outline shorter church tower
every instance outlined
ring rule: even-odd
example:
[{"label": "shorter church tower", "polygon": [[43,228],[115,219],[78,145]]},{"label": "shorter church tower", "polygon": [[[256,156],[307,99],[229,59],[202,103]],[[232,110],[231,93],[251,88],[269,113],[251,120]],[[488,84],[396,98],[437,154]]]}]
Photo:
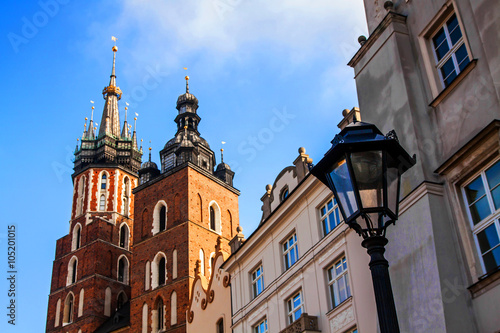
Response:
[{"label": "shorter church tower", "polygon": [[137,172],[141,166],[142,148],[138,148],[135,126],[132,133],[126,118],[121,133],[120,128],[118,102],[121,98],[122,92],[116,84],[115,63],[118,48],[114,45],[112,71],[109,84],[102,92],[105,102],[100,126],[94,122],[93,116],[94,106],[89,124],[85,123],[85,127],[81,140],[81,145],[76,148],[75,155],[73,181],[74,188],[71,215],[68,234],[57,241],[56,253],[54,262],[46,328],[46,332],[61,332],[88,333],[93,332],[120,308],[127,306],[131,297],[130,278],[131,249],[133,242],[132,231],[134,227],[134,210],[133,190],[138,184]]},{"label": "shorter church tower", "polygon": [[209,277],[214,266],[216,246],[229,253],[229,240],[237,233],[238,221],[238,201],[239,191],[232,186],[234,174],[226,164],[222,163],[216,167],[215,155],[207,141],[200,136],[199,125],[201,119],[198,113],[198,99],[189,92],[189,78],[186,76],[186,92],[178,97],[176,108],[178,112],[174,120],[178,126],[173,138],[167,142],[160,152],[161,167],[150,161],[144,163],[139,171],[140,184],[134,191],[137,216],[133,231],[134,245],[132,288],[132,296],[130,312],[131,318],[130,330],[135,333],[158,332],[186,332],[186,315],[191,287],[195,278],[195,267],[198,267],[199,274]]}]

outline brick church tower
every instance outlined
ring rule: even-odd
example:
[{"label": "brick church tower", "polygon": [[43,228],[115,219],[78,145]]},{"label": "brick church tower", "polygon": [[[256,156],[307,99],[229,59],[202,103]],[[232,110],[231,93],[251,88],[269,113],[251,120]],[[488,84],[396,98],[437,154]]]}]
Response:
[{"label": "brick church tower", "polygon": [[135,127],[132,135],[126,117],[121,133],[120,128],[118,104],[122,94],[120,88],[116,86],[115,63],[117,47],[114,45],[112,71],[109,85],[102,91],[105,103],[98,134],[96,136],[97,125],[93,120],[93,112],[88,128],[86,123],[80,146],[76,148],[75,155],[73,181],[74,186],[69,233],[57,241],[49,299],[46,332],[55,332],[90,333],[106,322],[117,309],[128,307],[131,296],[130,278],[131,248],[133,242],[132,231],[134,227],[134,207],[133,190],[138,184],[137,173],[141,165],[142,149],[138,148]]},{"label": "brick church tower", "polygon": [[168,141],[160,152],[161,165],[159,170],[155,163],[151,162],[151,151],[149,161],[144,163],[139,171],[139,185],[134,190],[136,217],[133,230],[134,243],[131,276],[132,299],[130,306],[130,332],[186,332],[186,312],[196,265],[208,277],[210,272],[217,242],[220,237],[223,250],[229,251],[228,243],[237,232],[238,221],[238,199],[239,191],[233,187],[234,172],[223,161],[216,166],[215,156],[206,140],[201,137],[198,128],[201,119],[197,113],[198,99],[189,92],[189,77],[186,77],[186,93],[179,96],[176,108],[178,112],[175,118],[177,129],[174,138]]}]

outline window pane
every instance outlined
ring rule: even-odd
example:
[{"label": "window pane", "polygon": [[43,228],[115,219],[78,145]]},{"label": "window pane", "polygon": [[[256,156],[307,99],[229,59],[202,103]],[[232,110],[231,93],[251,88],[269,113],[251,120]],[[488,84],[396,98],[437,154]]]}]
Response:
[{"label": "window pane", "polygon": [[434,48],[436,49],[436,53],[438,57],[438,61],[439,60],[449,51],[448,45],[446,41],[446,36],[443,28],[441,28],[439,32],[433,37]]},{"label": "window pane", "polygon": [[474,204],[470,206],[470,210],[471,216],[473,220],[473,223],[476,224],[485,218],[491,213],[490,208],[485,195],[483,198],[479,200]]},{"label": "window pane", "polygon": [[500,183],[500,162],[498,162],[492,166],[487,170],[485,171],[486,175],[490,189],[494,188],[494,187]]},{"label": "window pane", "polygon": [[478,233],[478,240],[481,252],[484,253],[491,249],[500,243],[498,235],[494,224],[492,224],[482,232]]},{"label": "window pane", "polygon": [[497,186],[491,193],[493,198],[494,204],[496,209],[499,209],[500,207],[500,186]]},{"label": "window pane", "polygon": [[333,171],[329,174],[337,192],[338,198],[342,204],[345,212],[346,216],[351,216],[354,212],[358,211],[357,203],[355,199],[353,187],[351,182],[346,161],[344,159],[335,166]]},{"label": "window pane", "polygon": [[448,29],[452,43],[453,46],[460,38],[462,36],[456,15],[454,15],[448,20],[447,25]]},{"label": "window pane", "polygon": [[463,45],[459,47],[457,51],[455,53],[456,58],[459,65],[460,71],[462,71],[467,65],[470,62],[468,57],[467,50],[464,44]]},{"label": "window pane", "polygon": [[321,210],[321,216],[324,216],[326,214],[326,210],[325,207],[322,207]]},{"label": "window pane", "polygon": [[330,231],[334,229],[336,225],[334,214],[333,210],[329,215],[328,219],[329,221],[329,223]]},{"label": "window pane", "polygon": [[457,75],[453,62],[453,58],[450,58],[441,68],[442,75],[445,85],[448,86],[454,79]]},{"label": "window pane", "polygon": [[483,256],[486,272],[490,272],[497,268],[500,264],[500,246],[498,246],[492,251],[488,253]]},{"label": "window pane", "polygon": [[478,177],[477,179],[472,182],[472,183],[465,187],[465,191],[467,199],[469,204],[473,203],[474,201],[478,199],[485,194],[485,191],[481,177]]},{"label": "window pane", "polygon": [[330,210],[333,208],[333,204],[331,200],[327,203],[327,209]]}]

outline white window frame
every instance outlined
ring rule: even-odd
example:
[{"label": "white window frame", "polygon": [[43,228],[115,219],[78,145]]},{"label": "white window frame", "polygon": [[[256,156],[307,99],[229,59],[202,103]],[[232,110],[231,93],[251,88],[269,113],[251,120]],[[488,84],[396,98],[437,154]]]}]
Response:
[{"label": "white window frame", "polygon": [[[209,215],[208,228],[213,231],[219,234],[223,233],[222,232],[221,211],[220,207],[216,201],[211,201],[208,206],[208,213]],[[215,221],[215,229],[212,229],[211,227],[210,212],[210,208],[212,207],[214,211]]]},{"label": "white window frame", "polygon": [[[464,204],[471,229],[476,247],[477,254],[480,260],[481,267],[483,274],[489,273],[486,269],[478,239],[478,234],[494,224],[498,236],[500,237],[500,208],[496,210],[486,175],[487,170],[497,163],[500,163],[500,159],[496,159],[482,168],[480,172],[477,173],[461,186],[461,190]],[[475,225],[470,210],[470,206],[466,195],[465,188],[478,178],[481,178],[490,210],[490,214]],[[500,244],[487,251],[489,252],[498,247]],[[476,199],[472,204],[477,202],[480,199]],[[496,185],[496,189],[500,185]]]},{"label": "white window frame", "polygon": [[[471,61],[470,52],[468,47],[465,42],[464,34],[464,30],[461,24],[459,17],[455,11],[451,11],[446,17],[445,15],[441,25],[435,29],[429,39],[431,44],[433,54],[434,54],[435,67],[438,73],[443,89],[447,87],[445,79],[442,75],[441,69],[447,61],[451,58],[453,63],[455,72],[457,76],[461,73],[460,67],[455,55],[456,51],[464,44],[467,52],[467,58],[469,62]],[[438,56],[436,52],[436,48],[434,44],[433,39],[442,28],[445,34],[445,39],[442,43],[446,42],[449,48],[448,52],[443,56],[441,60],[438,60]],[[457,28],[459,28],[461,33],[460,39],[453,45],[450,37],[450,33],[448,30],[447,22],[454,14],[457,19]]]},{"label": "white window frame", "polygon": [[[334,197],[332,196],[322,205],[318,208],[318,212],[320,221],[320,228],[323,237],[327,236],[331,232],[339,226],[343,221],[342,217],[338,203]],[[330,216],[333,212],[335,221],[335,225],[331,229],[327,231],[325,228],[325,219],[330,227]],[[328,205],[331,201],[332,205],[332,209],[328,209]],[[323,209],[325,210],[325,214],[321,214]]]},{"label": "white window frame", "polygon": [[[303,294],[301,290],[299,290],[286,300],[285,304],[287,316],[287,321],[288,325],[289,325],[296,321],[305,313],[304,308],[304,303]],[[300,299],[300,303],[298,306],[294,306],[294,300],[298,295]],[[301,311],[299,317],[295,317],[295,313],[300,309]],[[291,307],[290,309],[290,305],[291,303]]]},{"label": "white window frame", "polygon": [[252,333],[267,333],[269,332],[268,327],[267,317],[265,317],[252,327]]},{"label": "white window frame", "polygon": [[[255,268],[250,274],[251,285],[252,293],[253,298],[255,298],[261,294],[264,290],[265,289],[264,278],[264,274],[263,267],[262,263],[259,263],[258,267]],[[260,281],[262,288],[259,293],[258,286],[259,281]],[[260,274],[258,276],[257,274],[260,270]]]},{"label": "white window frame", "polygon": [[[286,238],[286,240],[281,243],[282,255],[283,259],[284,269],[285,271],[292,267],[299,259],[300,258],[298,248],[298,241],[296,232],[292,232],[294,233],[292,234]],[[294,262],[291,262],[291,258],[290,254],[292,251],[292,249],[295,249],[296,254],[296,258]],[[293,243],[290,247],[290,240],[294,239]],[[289,247],[285,249],[285,246]]]},{"label": "white window frame", "polygon": [[[328,293],[330,302],[330,309],[334,309],[352,296],[351,291],[351,284],[349,278],[346,256],[342,255],[339,259],[335,260],[331,265],[327,267],[326,272],[326,276]],[[342,279],[345,283],[346,293],[346,298],[341,301],[340,296],[339,284]],[[342,267],[342,272],[337,275],[336,268],[339,263]],[[329,276],[329,271],[332,270],[331,279]],[[344,270],[344,261],[346,267]],[[338,304],[334,303],[338,302]]]}]

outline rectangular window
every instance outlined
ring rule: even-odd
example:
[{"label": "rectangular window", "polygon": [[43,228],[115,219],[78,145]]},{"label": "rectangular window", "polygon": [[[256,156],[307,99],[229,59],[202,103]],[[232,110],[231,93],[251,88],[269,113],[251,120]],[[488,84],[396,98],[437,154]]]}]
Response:
[{"label": "rectangular window", "polygon": [[267,333],[268,331],[267,318],[265,318],[257,325],[253,327],[253,333]]},{"label": "rectangular window", "polygon": [[286,241],[282,244],[283,248],[283,254],[284,260],[285,270],[287,270],[298,260],[298,256],[297,237],[295,233],[290,237],[289,237],[287,241]]},{"label": "rectangular window", "polygon": [[344,302],[347,298],[351,296],[348,276],[347,269],[346,259],[347,258],[343,257],[335,262],[332,266],[327,269],[328,287],[330,296],[331,306],[333,308]]},{"label": "rectangular window", "polygon": [[297,292],[297,293],[287,300],[287,304],[286,306],[287,308],[288,324],[290,324],[294,322],[301,317],[301,316],[303,312],[303,302],[302,298],[301,291]]},{"label": "rectangular window", "polygon": [[439,75],[443,84],[443,87],[447,87],[469,63],[470,61],[467,49],[464,40],[462,31],[455,13],[453,13],[431,38],[436,62],[436,66],[439,72]]},{"label": "rectangular window", "polygon": [[487,168],[478,176],[462,188],[465,202],[466,202],[468,214],[478,250],[482,259],[483,271],[487,273],[494,271],[500,266],[500,215],[498,211],[500,207],[500,161],[498,161]]},{"label": "rectangular window", "polygon": [[340,215],[340,211],[337,202],[335,198],[331,198],[327,203],[320,208],[320,216],[322,227],[323,232],[323,236],[326,236],[330,232],[338,225],[340,224],[341,220]]},{"label": "rectangular window", "polygon": [[253,296],[254,298],[258,296],[264,289],[264,285],[263,268],[261,264],[258,268],[253,271],[251,275],[252,285],[252,290]]}]

